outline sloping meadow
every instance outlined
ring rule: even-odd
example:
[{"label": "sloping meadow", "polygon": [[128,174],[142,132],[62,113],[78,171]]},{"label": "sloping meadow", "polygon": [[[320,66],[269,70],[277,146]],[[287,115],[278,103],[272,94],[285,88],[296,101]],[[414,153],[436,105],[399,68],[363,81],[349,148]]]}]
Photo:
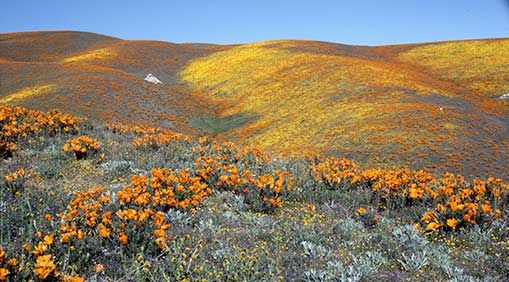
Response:
[{"label": "sloping meadow", "polygon": [[[125,40],[92,33],[60,31],[53,32],[0,33],[0,102],[46,111],[56,108],[64,112],[91,117],[101,122],[142,123],[149,126],[160,126],[191,135],[198,135],[204,132],[242,144],[260,146],[275,154],[303,156],[311,151],[354,160],[365,166],[402,166],[415,169],[424,168],[435,173],[452,172],[471,177],[475,176],[508,178],[509,142],[508,100],[499,98],[508,93],[508,67],[509,39],[489,39],[366,47],[324,42],[296,40],[278,40],[239,45],[183,44],[155,41]],[[164,83],[155,85],[143,80],[150,72]]]},{"label": "sloping meadow", "polygon": [[313,155],[292,159],[275,159],[259,148],[238,146],[231,143],[220,143],[208,137],[193,138],[161,128],[116,124],[104,125],[55,111],[47,113],[2,105],[0,109],[0,175],[0,205],[2,216],[0,223],[0,281],[40,280],[85,281],[123,280],[132,281],[262,281],[293,280],[309,281],[410,280],[438,280],[473,281],[477,279],[504,280],[508,271],[508,216],[507,212],[509,185],[499,178],[469,179],[448,173],[440,177],[422,170],[363,168],[352,161]]},{"label": "sloping meadow", "polygon": [[223,114],[253,116],[257,118],[222,134],[244,144],[256,144],[276,153],[295,155],[312,152],[355,159],[368,166],[404,166],[414,168],[424,168],[440,173],[447,171],[473,176],[489,176],[508,177],[505,167],[509,154],[507,149],[509,130],[507,123],[508,103],[498,97],[507,92],[507,56],[501,55],[509,52],[508,40],[486,40],[392,46],[364,47],[312,41],[278,40],[241,45],[192,60],[180,73],[182,80],[216,100],[229,102],[230,106]]}]

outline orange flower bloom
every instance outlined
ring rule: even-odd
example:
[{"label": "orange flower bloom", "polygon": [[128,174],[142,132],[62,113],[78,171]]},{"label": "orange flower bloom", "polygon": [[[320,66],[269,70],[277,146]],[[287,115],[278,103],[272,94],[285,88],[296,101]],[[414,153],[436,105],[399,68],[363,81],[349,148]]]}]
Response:
[{"label": "orange flower bloom", "polygon": [[38,278],[42,280],[47,278],[56,268],[56,266],[53,261],[51,255],[46,255],[42,256],[38,256],[36,260],[36,263],[34,271]]},{"label": "orange flower bloom", "polygon": [[166,234],[165,231],[166,230],[160,229],[155,229],[157,230],[153,230],[155,231],[153,232],[156,237],[159,238],[164,238]]},{"label": "orange flower bloom", "polygon": [[154,215],[154,216],[153,220],[155,225],[158,226],[162,225],[164,223],[165,219],[165,214],[163,212],[159,211]]},{"label": "orange flower bloom", "polygon": [[421,221],[425,222],[426,223],[430,223],[428,222],[435,221],[437,218],[437,214],[435,212],[429,211],[427,213],[426,211],[422,217],[421,216]]},{"label": "orange flower bloom", "polygon": [[101,264],[96,264],[94,267],[94,271],[97,273],[103,273],[104,271],[104,266]]},{"label": "orange flower bloom", "polygon": [[33,254],[36,255],[41,255],[46,251],[48,246],[45,244],[43,243],[45,242],[40,242],[34,249]]},{"label": "orange flower bloom", "polygon": [[448,226],[453,229],[455,229],[457,225],[457,223],[458,223],[456,219],[447,219],[446,223],[447,225]]},{"label": "orange flower bloom", "polygon": [[135,200],[136,204],[140,206],[142,206],[147,205],[150,201],[150,194],[146,192],[138,196]]},{"label": "orange flower bloom", "polygon": [[22,247],[24,250],[28,252],[29,250],[30,252],[31,246],[27,243],[25,243]]},{"label": "orange flower bloom", "polygon": [[62,281],[65,282],[85,282],[85,279],[78,276],[73,276],[65,275],[62,277]]},{"label": "orange flower bloom", "polygon": [[427,225],[425,230],[427,231],[431,231],[432,232],[438,229],[442,226],[443,226],[443,224],[433,221],[435,222],[431,222]]},{"label": "orange flower bloom", "polygon": [[109,229],[102,224],[99,224],[98,227],[100,236],[104,238],[109,238],[111,233],[110,229]]},{"label": "orange flower bloom", "polygon": [[420,188],[416,187],[415,183],[409,190],[409,196],[411,199],[415,199],[422,198],[424,194],[424,190]]},{"label": "orange flower bloom", "polygon": [[490,205],[490,203],[491,202],[487,201],[483,203],[481,207],[482,207],[483,212],[488,215],[494,214],[493,213],[493,211]]},{"label": "orange flower bloom", "polygon": [[44,244],[48,246],[51,246],[54,242],[54,236],[53,234],[49,234],[45,236],[44,235],[43,242]]},{"label": "orange flower bloom", "polygon": [[77,238],[78,240],[82,240],[85,236],[85,232],[81,231],[83,230],[78,230],[77,233]]},{"label": "orange flower bloom", "polygon": [[70,232],[62,233],[61,235],[60,242],[63,244],[65,244],[69,242],[70,242],[71,239],[75,236],[76,236],[76,232],[74,231]]},{"label": "orange flower bloom", "polygon": [[12,258],[8,260],[7,263],[9,265],[13,267],[17,266],[18,264],[18,260],[16,258]]},{"label": "orange flower bloom", "polygon": [[0,268],[0,281],[6,281],[8,276],[10,273],[10,271],[8,269],[4,268]]},{"label": "orange flower bloom", "polygon": [[128,243],[128,239],[127,235],[123,232],[121,234],[120,232],[119,239],[120,243],[123,245],[129,244]]},{"label": "orange flower bloom", "polygon": [[356,211],[360,216],[361,214],[361,216],[366,214],[367,212],[367,210],[365,208],[361,207],[356,210]]},{"label": "orange flower bloom", "polygon": [[162,250],[166,250],[168,248],[166,244],[165,239],[164,237],[158,237],[155,241],[156,245]]},{"label": "orange flower bloom", "polygon": [[112,212],[107,212],[103,214],[101,218],[103,224],[110,225],[112,224],[112,219],[111,221],[112,216]]}]

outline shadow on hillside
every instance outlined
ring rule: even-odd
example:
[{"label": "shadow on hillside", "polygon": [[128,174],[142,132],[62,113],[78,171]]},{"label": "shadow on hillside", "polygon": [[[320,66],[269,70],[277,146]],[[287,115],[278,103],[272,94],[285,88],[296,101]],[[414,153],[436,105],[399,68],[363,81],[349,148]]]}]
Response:
[{"label": "shadow on hillside", "polygon": [[192,117],[188,120],[192,127],[198,130],[204,131],[211,135],[215,135],[229,131],[244,126],[244,125],[257,119],[259,117],[242,112],[233,115],[229,115],[224,117],[209,115],[201,115]]}]

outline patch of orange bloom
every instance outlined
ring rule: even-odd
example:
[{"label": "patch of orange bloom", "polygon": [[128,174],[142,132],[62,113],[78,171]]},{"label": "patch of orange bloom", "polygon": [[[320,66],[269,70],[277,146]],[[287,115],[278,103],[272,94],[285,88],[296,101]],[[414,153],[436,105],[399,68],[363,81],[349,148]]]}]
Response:
[{"label": "patch of orange bloom", "polygon": [[72,151],[77,159],[84,159],[90,154],[96,154],[100,146],[100,142],[93,138],[86,136],[79,136],[79,137],[68,140],[64,146],[63,145],[63,150],[67,152]]},{"label": "patch of orange bloom", "polygon": [[79,119],[70,115],[63,114],[56,110],[46,113],[39,111],[31,110],[20,107],[11,106],[0,104],[0,158],[6,158],[11,157],[14,152],[18,149],[18,143],[23,140],[37,133],[54,134],[58,132],[71,133],[75,133],[79,129],[77,125]]},{"label": "patch of orange bloom", "polygon": [[166,145],[172,142],[181,141],[190,141],[191,137],[175,132],[165,128],[136,125],[111,124],[106,127],[111,131],[117,133],[132,133],[140,137],[135,138],[132,143],[137,146],[146,146],[156,148]]},{"label": "patch of orange bloom", "polygon": [[53,260],[52,255],[48,254],[49,255],[42,255],[37,257],[34,271],[38,278],[42,280],[46,279],[51,274],[55,271],[56,267],[56,266]]},{"label": "patch of orange bloom", "polygon": [[501,179],[489,178],[485,181],[475,179],[469,183],[464,177],[450,173],[445,173],[441,178],[437,178],[432,174],[422,170],[413,171],[408,169],[362,169],[356,164],[350,161],[335,158],[323,159],[317,158],[311,161],[310,172],[316,182],[324,184],[328,189],[367,189],[372,193],[380,208],[400,208],[410,205],[417,205],[436,208],[423,214],[420,220],[425,224],[425,231],[435,231],[441,229],[455,230],[459,227],[484,223],[490,224],[496,218],[502,217],[503,205],[509,199],[509,183],[504,183]]},{"label": "patch of orange bloom", "polygon": [[22,168],[20,168],[15,171],[5,176],[4,179],[6,183],[12,183],[18,180],[23,178],[27,175],[24,169]]}]

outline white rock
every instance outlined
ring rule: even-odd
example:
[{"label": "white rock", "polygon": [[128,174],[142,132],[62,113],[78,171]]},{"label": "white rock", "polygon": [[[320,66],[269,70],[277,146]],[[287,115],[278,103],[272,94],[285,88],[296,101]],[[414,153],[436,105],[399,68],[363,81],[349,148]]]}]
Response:
[{"label": "white rock", "polygon": [[154,84],[162,84],[162,82],[156,77],[150,73],[145,77],[145,79],[144,80]]},{"label": "white rock", "polygon": [[505,94],[499,97],[499,99],[509,99],[509,93]]}]

